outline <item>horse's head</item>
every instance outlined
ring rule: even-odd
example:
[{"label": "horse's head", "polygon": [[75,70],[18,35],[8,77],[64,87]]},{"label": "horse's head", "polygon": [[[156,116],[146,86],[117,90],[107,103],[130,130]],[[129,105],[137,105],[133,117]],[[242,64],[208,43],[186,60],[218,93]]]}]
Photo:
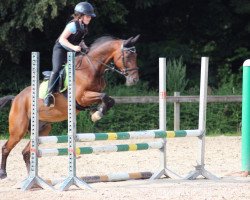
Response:
[{"label": "horse's head", "polygon": [[121,46],[115,51],[114,58],[114,63],[121,73],[122,74],[126,77],[126,85],[129,86],[136,84],[139,80],[138,68],[137,63],[137,56],[136,51],[135,44],[139,38],[140,35],[135,36],[137,37],[132,37],[126,40],[123,40]]}]

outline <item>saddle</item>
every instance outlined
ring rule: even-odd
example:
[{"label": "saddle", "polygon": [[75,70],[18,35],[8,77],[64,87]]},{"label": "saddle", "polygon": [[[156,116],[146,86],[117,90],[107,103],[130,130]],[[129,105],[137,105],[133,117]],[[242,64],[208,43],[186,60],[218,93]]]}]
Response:
[{"label": "saddle", "polygon": [[[68,87],[68,75],[67,77],[68,72],[68,68],[64,66],[64,67],[59,73],[59,75],[56,81],[57,82],[55,87],[55,91],[62,93],[66,91]],[[44,71],[42,72],[43,76],[43,80],[40,85],[39,90],[39,98],[40,98],[44,99],[47,94],[48,84],[50,76],[52,72],[53,71]]]},{"label": "saddle", "polygon": [[[59,75],[56,81],[57,82],[55,87],[55,91],[61,92],[61,93],[65,91],[66,89],[67,91],[68,83],[68,76],[67,78],[68,69],[69,68],[65,67],[64,68],[60,70]],[[43,81],[45,82],[49,80],[50,78],[50,74],[51,76],[52,71],[44,71],[42,72],[43,76]]]}]

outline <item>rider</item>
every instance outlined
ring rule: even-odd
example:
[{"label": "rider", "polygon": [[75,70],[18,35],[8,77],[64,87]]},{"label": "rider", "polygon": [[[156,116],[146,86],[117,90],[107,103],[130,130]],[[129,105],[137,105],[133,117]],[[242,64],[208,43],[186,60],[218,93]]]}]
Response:
[{"label": "rider", "polygon": [[93,17],[96,17],[93,6],[87,2],[80,2],[75,6],[74,11],[73,20],[69,22],[66,26],[64,30],[56,41],[53,50],[52,59],[53,69],[49,80],[48,87],[47,95],[44,100],[45,106],[50,107],[54,107],[54,97],[52,93],[57,91],[56,86],[58,81],[59,73],[62,68],[62,66],[66,61],[68,51],[72,51],[79,52],[83,49],[85,50],[85,53],[87,53],[88,49],[83,40],[84,36],[88,33],[88,25]]}]

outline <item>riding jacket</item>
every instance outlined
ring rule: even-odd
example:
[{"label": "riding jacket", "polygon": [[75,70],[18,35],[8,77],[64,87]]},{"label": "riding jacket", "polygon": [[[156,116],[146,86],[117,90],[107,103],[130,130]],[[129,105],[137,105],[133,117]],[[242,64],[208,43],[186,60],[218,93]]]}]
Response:
[{"label": "riding jacket", "polygon": [[[78,21],[71,21],[66,25],[66,29],[72,33],[68,38],[68,40],[71,44],[75,45],[79,45],[80,43],[88,32],[88,29],[86,25],[78,23],[80,22]],[[67,51],[73,51],[67,47],[66,47],[61,44]],[[58,40],[60,39],[56,40],[59,42]]]}]

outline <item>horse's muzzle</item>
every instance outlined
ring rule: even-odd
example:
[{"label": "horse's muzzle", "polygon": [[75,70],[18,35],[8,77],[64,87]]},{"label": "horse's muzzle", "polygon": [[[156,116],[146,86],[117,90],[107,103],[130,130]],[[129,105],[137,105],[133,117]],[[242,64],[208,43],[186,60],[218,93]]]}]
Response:
[{"label": "horse's muzzle", "polygon": [[126,86],[131,86],[137,84],[138,80],[139,82],[139,77],[127,76],[126,79]]}]

